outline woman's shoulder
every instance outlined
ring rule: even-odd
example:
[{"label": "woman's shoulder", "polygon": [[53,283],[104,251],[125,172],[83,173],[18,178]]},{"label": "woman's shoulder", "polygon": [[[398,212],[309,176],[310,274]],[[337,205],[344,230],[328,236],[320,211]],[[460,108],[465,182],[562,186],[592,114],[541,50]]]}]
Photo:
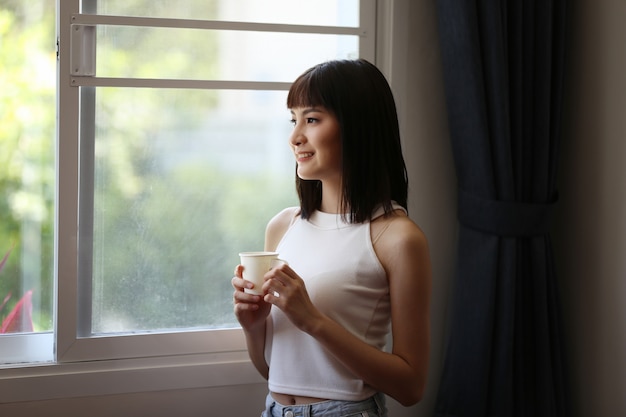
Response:
[{"label": "woman's shoulder", "polygon": [[382,216],[374,220],[371,225],[371,235],[373,244],[377,254],[381,255],[397,253],[400,248],[405,248],[409,250],[422,250],[427,249],[428,244],[426,236],[421,228],[404,212],[400,210],[396,210],[387,216]]},{"label": "woman's shoulder", "polygon": [[289,207],[282,210],[269,220],[266,229],[265,244],[266,250],[275,250],[283,236],[300,214],[300,207]]},{"label": "woman's shoulder", "polygon": [[300,206],[294,206],[292,207],[288,207],[282,210],[272,217],[268,223],[268,227],[282,227],[291,225],[299,215],[301,211]]}]

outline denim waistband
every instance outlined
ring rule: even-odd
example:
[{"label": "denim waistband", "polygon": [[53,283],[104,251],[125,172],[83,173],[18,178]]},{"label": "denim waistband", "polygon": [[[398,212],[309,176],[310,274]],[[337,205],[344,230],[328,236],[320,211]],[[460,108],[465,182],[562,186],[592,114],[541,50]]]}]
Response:
[{"label": "denim waistband", "polygon": [[300,405],[283,405],[275,401],[269,393],[266,399],[266,409],[261,417],[317,417],[321,416],[328,417],[341,417],[353,415],[360,415],[370,417],[386,417],[385,397],[382,393],[378,393],[371,397],[361,401],[352,401],[330,400],[315,403]]}]

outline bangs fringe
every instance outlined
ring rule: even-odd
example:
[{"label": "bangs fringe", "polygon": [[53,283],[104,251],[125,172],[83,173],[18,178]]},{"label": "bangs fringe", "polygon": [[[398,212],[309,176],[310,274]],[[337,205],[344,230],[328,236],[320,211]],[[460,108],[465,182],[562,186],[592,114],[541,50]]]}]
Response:
[{"label": "bangs fringe", "polygon": [[291,86],[287,96],[287,108],[291,109],[301,107],[312,107],[319,106],[326,107],[320,92],[320,88],[316,85],[319,77],[318,71],[316,71],[317,67],[314,67],[297,78]]}]

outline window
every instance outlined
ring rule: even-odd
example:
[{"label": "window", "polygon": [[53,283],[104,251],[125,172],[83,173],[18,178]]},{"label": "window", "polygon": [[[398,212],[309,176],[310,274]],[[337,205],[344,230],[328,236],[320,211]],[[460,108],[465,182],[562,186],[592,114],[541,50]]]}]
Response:
[{"label": "window", "polygon": [[[239,251],[261,249],[265,224],[280,208],[297,203],[293,182],[294,163],[285,143],[291,128],[284,98],[291,81],[305,69],[326,59],[363,57],[374,61],[375,0],[318,0],[308,13],[301,13],[292,0],[255,1],[99,0],[62,0],[57,5],[59,52],[57,97],[58,109],[56,177],[56,202],[54,191],[54,135],[40,135],[45,156],[37,156],[41,173],[35,185],[26,182],[32,171],[22,168],[22,182],[12,188],[0,183],[13,197],[10,213],[23,215],[16,224],[21,249],[13,249],[0,276],[0,285],[7,275],[26,289],[32,276],[40,276],[44,288],[32,295],[34,329],[11,336],[0,336],[0,352],[18,355],[2,355],[3,362],[53,361],[59,363],[191,355],[225,355],[246,350],[232,310],[230,279]],[[35,224],[15,207],[27,207],[33,212],[39,205],[19,204],[18,196],[36,189],[47,219]],[[54,85],[45,88],[49,103],[38,102],[39,107],[53,108]],[[32,236],[39,251],[22,249]],[[19,11],[29,15],[39,9],[30,4]],[[18,273],[16,264],[38,270]],[[50,13],[48,0],[40,0],[40,8]],[[0,5],[15,5],[20,2],[0,0]],[[54,113],[48,113],[48,123],[53,126]],[[0,135],[0,146],[9,143]],[[56,300],[51,297],[56,281]],[[40,20],[31,16],[30,25]]]}]

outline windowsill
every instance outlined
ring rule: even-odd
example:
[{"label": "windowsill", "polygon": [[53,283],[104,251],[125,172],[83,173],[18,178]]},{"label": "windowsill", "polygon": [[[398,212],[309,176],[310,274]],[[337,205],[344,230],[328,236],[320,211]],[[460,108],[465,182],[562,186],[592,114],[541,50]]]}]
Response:
[{"label": "windowsill", "polygon": [[251,363],[245,350],[210,354],[100,361],[90,362],[32,364],[4,369],[0,369],[0,403],[35,401],[64,398],[158,391],[219,386],[224,386],[265,382]]}]

